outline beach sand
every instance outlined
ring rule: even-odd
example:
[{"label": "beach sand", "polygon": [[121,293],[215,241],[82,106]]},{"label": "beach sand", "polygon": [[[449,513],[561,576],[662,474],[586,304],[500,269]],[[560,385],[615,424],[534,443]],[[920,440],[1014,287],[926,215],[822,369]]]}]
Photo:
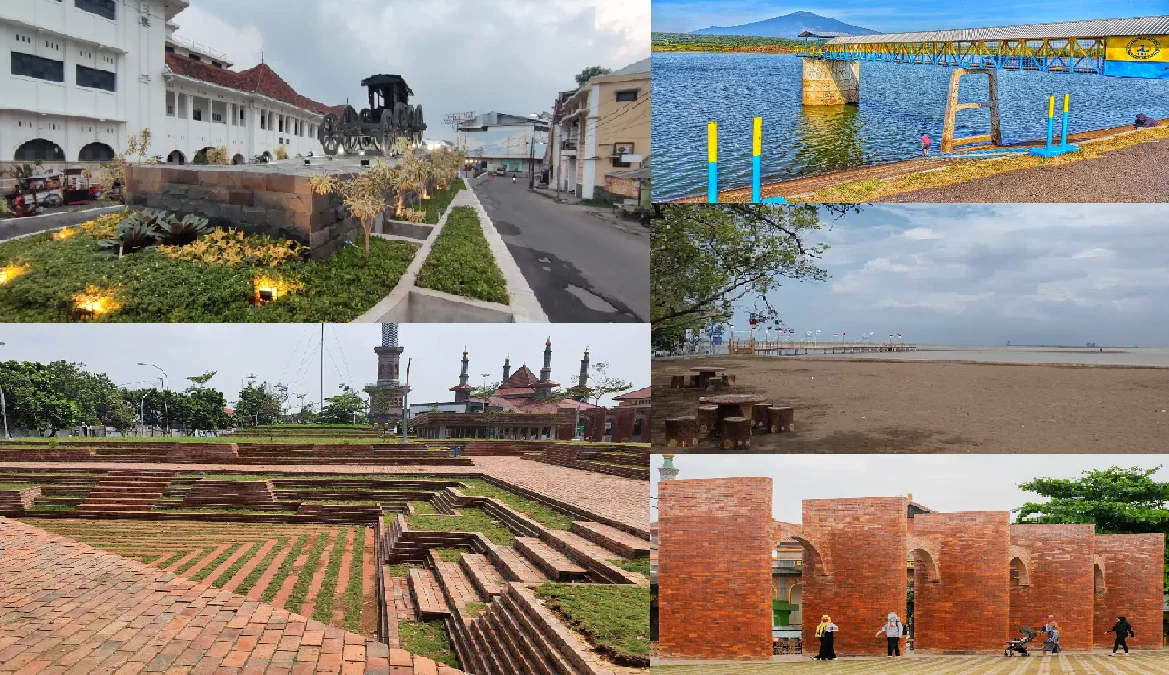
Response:
[{"label": "beach sand", "polygon": [[[794,407],[794,433],[755,434],[750,452],[774,453],[941,452],[1015,453],[1024,452],[1060,453],[1169,452],[1169,386],[1168,368],[933,362],[858,361],[836,358],[733,356],[727,355],[653,361],[653,424],[654,452],[665,452],[665,418],[695,414],[699,397],[714,394],[695,389],[670,389],[670,377],[702,363],[726,366],[738,381],[721,393],[765,394],[772,404]],[[720,452],[714,441],[705,441],[696,449],[674,449],[670,452]]]}]

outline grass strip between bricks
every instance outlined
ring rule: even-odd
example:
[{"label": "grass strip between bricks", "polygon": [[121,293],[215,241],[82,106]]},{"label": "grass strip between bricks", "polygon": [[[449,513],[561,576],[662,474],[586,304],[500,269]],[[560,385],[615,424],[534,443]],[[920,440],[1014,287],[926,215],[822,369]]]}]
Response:
[{"label": "grass strip between bricks", "polygon": [[310,535],[306,534],[297,538],[292,548],[281,564],[265,589],[261,597],[262,602],[267,603],[271,603],[273,599],[278,593],[285,579],[291,572],[297,559]]},{"label": "grass strip between bricks", "polygon": [[464,495],[492,497],[504,503],[550,529],[566,530],[571,528],[572,519],[568,516],[538,502],[523,497],[480,479],[463,479],[462,481],[468,487],[459,489]]},{"label": "grass strip between bricks", "polygon": [[459,509],[460,515],[456,516],[444,515],[416,515],[407,517],[407,522],[411,530],[458,532],[477,532],[481,533],[494,543],[499,545],[510,546],[514,543],[515,535],[500,522],[493,519],[480,509],[464,507]]},{"label": "grass strip between bricks", "polygon": [[207,578],[213,572],[241,547],[244,543],[234,543],[222,552],[208,564],[201,568],[198,573],[190,578],[194,581],[201,581]]},{"label": "grass strip between bricks", "polygon": [[609,560],[609,562],[620,569],[627,571],[640,573],[648,578],[650,575],[650,560],[647,558],[627,559],[622,558]]},{"label": "grass strip between bricks", "polygon": [[255,540],[247,552],[242,555],[230,566],[222,573],[211,582],[214,587],[221,588],[229,582],[241,568],[249,562],[263,546],[266,541],[260,540]]},{"label": "grass strip between bricks", "polygon": [[504,304],[510,303],[505,280],[484,234],[478,215],[473,208],[460,206],[452,209],[443,229],[435,241],[429,254],[418,275],[416,282],[417,286],[474,299]]},{"label": "grass strip between bricks", "polygon": [[462,669],[453,648],[449,635],[441,618],[427,621],[409,622],[399,622],[398,631],[402,649],[414,654],[422,656],[457,669]]},{"label": "grass strip between bricks", "polygon": [[342,628],[348,631],[357,633],[361,633],[361,626],[364,583],[363,574],[364,567],[363,558],[366,534],[366,527],[357,528],[351,555],[351,560],[348,584],[345,590],[343,601],[344,605],[344,615]]},{"label": "grass strip between bricks", "polygon": [[341,566],[344,547],[347,535],[353,528],[341,528],[337,532],[330,555],[329,562],[324,574],[320,588],[315,600],[312,618],[326,624],[331,624],[333,617],[333,607],[336,591],[336,586]]},{"label": "grass strip between bricks", "polygon": [[[232,267],[174,260],[151,248],[119,258],[104,251],[93,237],[83,232],[60,242],[48,233],[0,243],[0,267],[17,262],[29,264],[29,272],[0,287],[0,318],[15,322],[62,322],[68,320],[74,297],[91,285],[114,290],[121,309],[97,317],[99,321],[206,323],[233,322],[348,322],[370,309],[392,290],[419,248],[407,242],[372,239],[370,260],[366,260],[362,246],[345,246],[321,260],[287,263],[275,268]],[[303,285],[303,290],[262,305],[253,304],[253,276],[261,272]]]},{"label": "grass strip between bricks", "polygon": [[273,546],[260,562],[241,582],[234,591],[235,593],[246,596],[267,569],[278,554],[282,550],[288,545],[289,538],[285,536],[277,538],[277,544]]},{"label": "grass strip between bricks", "polygon": [[156,566],[160,569],[164,569],[173,564],[189,553],[193,549],[178,550],[172,555],[159,562]]},{"label": "grass strip between bricks", "polygon": [[181,575],[187,570],[191,568],[195,565],[202,559],[214,551],[216,547],[208,547],[206,548],[202,548],[200,553],[186,562],[174,571],[174,573]]},{"label": "grass strip between bricks", "polygon": [[300,612],[317,566],[328,543],[328,536],[323,532],[318,538],[304,565],[298,572],[296,581],[285,604],[284,608],[296,613]]},{"label": "grass strip between bricks", "polygon": [[646,587],[618,584],[567,584],[549,583],[536,588],[536,595],[567,624],[584,635],[592,646],[618,664],[639,667],[648,667],[650,650],[649,627],[650,589]]},{"label": "grass strip between bricks", "polygon": [[391,577],[402,578],[408,578],[412,566],[408,564],[403,563],[401,564],[389,564],[385,565],[385,570]]}]

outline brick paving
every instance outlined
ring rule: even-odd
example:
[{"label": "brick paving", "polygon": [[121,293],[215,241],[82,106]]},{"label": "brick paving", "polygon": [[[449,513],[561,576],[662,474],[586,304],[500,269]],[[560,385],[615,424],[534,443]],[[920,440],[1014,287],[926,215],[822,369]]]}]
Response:
[{"label": "brick paving", "polygon": [[898,659],[876,658],[844,658],[831,662],[812,661],[809,657],[779,657],[776,661],[763,663],[696,662],[683,665],[672,665],[667,661],[654,661],[652,671],[656,675],[765,675],[878,675],[1161,675],[1169,673],[1169,652],[1148,650],[1112,657],[1103,652],[1062,654],[1052,657],[1007,658],[1000,656],[945,656],[941,657],[917,656]]},{"label": "brick paving", "polygon": [[[481,473],[570,504],[589,512],[624,523],[645,531],[649,529],[649,482],[526,460],[518,457],[473,457],[474,466],[399,466],[323,465],[268,466],[263,469],[292,473],[428,474],[456,474]],[[120,463],[89,462],[81,463],[57,462],[2,462],[0,468],[52,469],[74,468],[93,469],[151,469],[243,473],[239,465],[210,464]]]},{"label": "brick paving", "polygon": [[273,674],[368,673],[403,675],[455,675],[458,671],[346,631],[212,587],[208,581],[198,583],[7,518],[0,517],[0,673],[181,673],[202,674],[269,673]]}]

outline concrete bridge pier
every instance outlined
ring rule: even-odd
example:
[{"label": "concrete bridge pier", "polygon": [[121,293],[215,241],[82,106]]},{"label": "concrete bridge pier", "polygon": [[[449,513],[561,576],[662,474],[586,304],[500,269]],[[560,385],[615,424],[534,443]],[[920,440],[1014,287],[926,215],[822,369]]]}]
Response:
[{"label": "concrete bridge pier", "polygon": [[859,103],[860,63],[853,61],[842,61],[811,58],[802,58],[802,104],[806,106],[832,106]]},{"label": "concrete bridge pier", "polygon": [[[989,142],[996,147],[1002,146],[1002,141],[997,82],[997,71],[993,69],[955,68],[951,72],[940,152],[951,152],[958,146]],[[990,129],[988,134],[959,138],[955,138],[956,116],[960,110],[986,108],[990,114]],[[967,75],[979,75],[988,77],[988,101],[959,103],[959,94],[961,79]]]}]

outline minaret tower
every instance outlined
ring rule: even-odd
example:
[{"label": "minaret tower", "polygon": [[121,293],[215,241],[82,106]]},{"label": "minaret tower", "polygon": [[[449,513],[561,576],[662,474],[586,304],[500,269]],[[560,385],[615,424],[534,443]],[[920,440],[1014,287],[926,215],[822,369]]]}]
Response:
[{"label": "minaret tower", "polygon": [[543,397],[550,396],[554,388],[559,384],[550,380],[551,371],[551,359],[552,355],[550,337],[546,341],[546,347],[544,353],[544,363],[540,373],[539,381],[533,387],[535,394],[539,397]]},{"label": "minaret tower", "polygon": [[402,410],[403,398],[410,390],[400,380],[400,358],[404,350],[398,343],[398,323],[383,323],[381,327],[382,338],[380,346],[374,348],[378,361],[378,375],[376,384],[368,386],[364,389],[371,397],[370,416],[374,423],[379,425],[396,424],[402,419]]},{"label": "minaret tower", "polygon": [[659,468],[660,480],[663,481],[672,480],[676,478],[679,473],[679,469],[675,468],[672,461],[674,456],[673,454],[663,454],[663,465]]},{"label": "minaret tower", "polygon": [[465,347],[462,357],[461,370],[459,381],[459,385],[448,389],[455,393],[455,402],[465,402],[469,401],[470,397],[471,388],[468,384],[469,373],[468,372],[469,364],[468,353]]},{"label": "minaret tower", "polygon": [[587,402],[589,397],[589,391],[587,383],[588,379],[588,369],[590,361],[589,350],[586,346],[581,363],[580,372],[578,376],[578,384],[570,391],[576,399],[582,402]]},{"label": "minaret tower", "polygon": [[505,362],[503,368],[503,374],[501,382],[505,382],[509,379],[511,371],[510,358],[509,356],[505,358]]}]

